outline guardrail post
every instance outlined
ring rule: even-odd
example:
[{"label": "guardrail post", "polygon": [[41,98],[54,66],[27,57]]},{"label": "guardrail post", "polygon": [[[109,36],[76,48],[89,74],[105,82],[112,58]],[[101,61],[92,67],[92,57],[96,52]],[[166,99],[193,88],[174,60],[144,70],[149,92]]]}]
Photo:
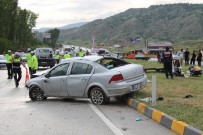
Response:
[{"label": "guardrail post", "polygon": [[152,106],[156,106],[156,88],[157,90],[156,85],[156,76],[154,74],[152,77]]}]

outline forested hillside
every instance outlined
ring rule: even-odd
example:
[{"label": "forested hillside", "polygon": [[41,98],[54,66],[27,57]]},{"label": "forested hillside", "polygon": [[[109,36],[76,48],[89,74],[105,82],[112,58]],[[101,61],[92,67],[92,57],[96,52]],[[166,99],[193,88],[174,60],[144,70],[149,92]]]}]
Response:
[{"label": "forested hillside", "polygon": [[0,0],[0,52],[2,52],[9,49],[13,50],[16,49],[26,48],[30,46],[31,45],[36,44],[36,41],[32,32],[32,28],[36,25],[37,14],[33,13],[34,12],[25,9],[21,9],[18,5],[18,0]]},{"label": "forested hillside", "polygon": [[61,31],[59,38],[60,41],[71,40],[90,40],[93,34],[98,42],[119,41],[124,41],[132,39],[130,38],[141,37],[151,39],[161,40],[176,41],[188,39],[203,39],[203,4],[169,4],[167,5],[161,5],[151,6],[147,8],[130,9],[124,12],[105,19],[96,20],[85,25],[79,28],[72,29],[66,30]]}]

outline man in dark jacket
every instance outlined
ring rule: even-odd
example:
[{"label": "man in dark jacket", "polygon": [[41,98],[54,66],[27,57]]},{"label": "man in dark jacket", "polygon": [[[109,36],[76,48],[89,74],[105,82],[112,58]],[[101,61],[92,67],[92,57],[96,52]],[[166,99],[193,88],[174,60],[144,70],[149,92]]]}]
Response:
[{"label": "man in dark jacket", "polygon": [[163,59],[164,67],[166,78],[167,80],[168,78],[169,74],[170,75],[172,80],[173,76],[172,69],[172,54],[169,50],[169,47],[166,47],[166,50],[163,54]]},{"label": "man in dark jacket", "polygon": [[201,51],[200,49],[197,56],[198,66],[201,67],[202,55]]}]

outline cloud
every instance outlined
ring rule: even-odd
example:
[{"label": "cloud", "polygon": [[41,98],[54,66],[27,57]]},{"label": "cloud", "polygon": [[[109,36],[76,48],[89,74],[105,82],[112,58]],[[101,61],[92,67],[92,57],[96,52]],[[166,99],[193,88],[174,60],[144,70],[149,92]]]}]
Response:
[{"label": "cloud", "polygon": [[57,27],[73,23],[81,22],[86,21],[91,21],[97,19],[103,19],[105,18],[124,11],[130,8],[139,8],[148,7],[151,5],[163,4],[180,3],[203,3],[203,0],[149,0],[87,0],[37,0],[33,1],[29,0],[19,0],[19,6],[23,8],[29,9],[35,13],[39,14],[39,18],[37,20],[37,28],[44,27]]}]

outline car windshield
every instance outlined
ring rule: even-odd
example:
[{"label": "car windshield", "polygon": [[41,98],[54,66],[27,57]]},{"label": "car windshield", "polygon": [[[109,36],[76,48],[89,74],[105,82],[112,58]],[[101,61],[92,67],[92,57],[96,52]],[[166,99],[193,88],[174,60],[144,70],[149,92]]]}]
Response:
[{"label": "car windshield", "polygon": [[97,61],[96,62],[100,64],[106,68],[108,69],[112,69],[115,68],[129,64],[128,62],[118,59],[110,58],[104,58],[102,59],[101,59]]},{"label": "car windshield", "polygon": [[49,53],[51,51],[48,49],[41,49],[40,48],[39,53]]},{"label": "car windshield", "polygon": [[6,60],[5,56],[1,55],[0,56],[0,60]]}]

